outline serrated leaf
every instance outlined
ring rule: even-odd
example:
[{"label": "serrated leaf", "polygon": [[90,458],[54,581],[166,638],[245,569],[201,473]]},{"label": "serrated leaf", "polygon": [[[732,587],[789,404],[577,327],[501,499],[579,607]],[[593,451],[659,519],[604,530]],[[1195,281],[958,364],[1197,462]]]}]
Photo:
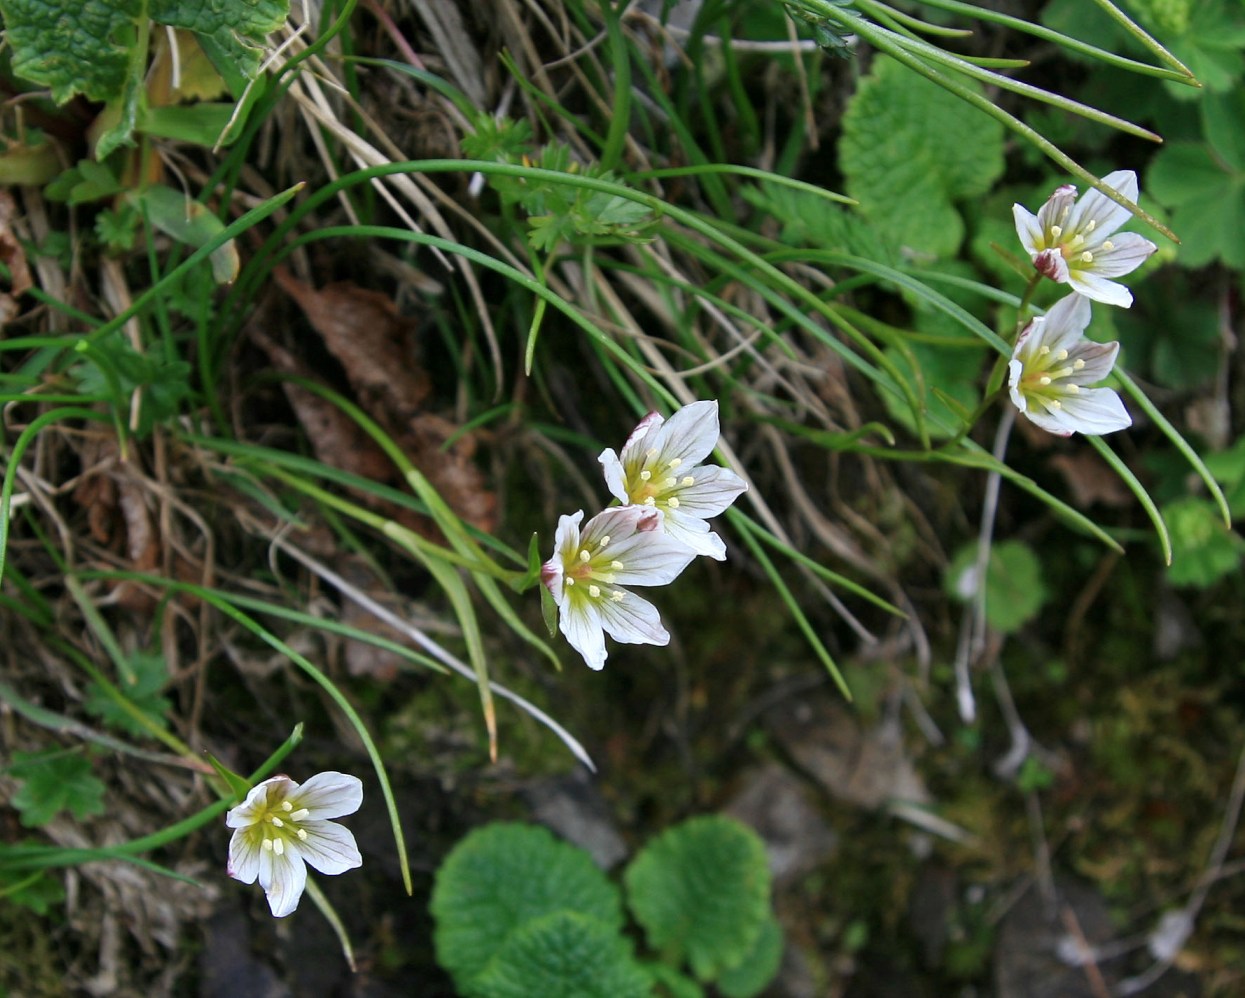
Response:
[{"label": "serrated leaf", "polygon": [[649,975],[635,959],[630,945],[617,928],[586,914],[570,911],[558,911],[526,923],[511,934],[485,970],[469,986],[466,993],[473,998],[647,998],[653,986]]},{"label": "serrated leaf", "polygon": [[19,811],[21,824],[26,827],[36,827],[45,824],[63,810],[69,810],[78,820],[104,811],[103,797],[105,785],[92,774],[90,762],[81,755],[57,751],[41,753],[16,752],[8,771],[22,783],[9,802]]},{"label": "serrated leaf", "polygon": [[[163,654],[139,651],[130,657],[127,661],[135,679],[133,683],[119,683],[118,687],[129,702],[145,714],[158,726],[164,727],[171,702],[160,693],[168,677],[167,668]],[[87,688],[87,696],[84,706],[91,713],[115,728],[139,735],[150,735],[150,731],[112,699],[98,684],[91,682]]]},{"label": "serrated leaf", "polygon": [[858,214],[815,194],[764,181],[759,187],[744,187],[741,192],[744,199],[782,223],[781,241],[785,243],[807,245],[846,252],[888,264],[896,263],[896,255],[875,227],[871,226]]},{"label": "serrated leaf", "polygon": [[[991,628],[1001,633],[1013,633],[1040,611],[1048,596],[1042,577],[1040,561],[1030,548],[1021,541],[1005,540],[992,544],[986,574],[986,619]],[[966,602],[975,598],[979,583],[976,576],[978,545],[974,543],[961,548],[953,559],[946,574],[946,586],[948,593]]]},{"label": "serrated leaf", "polygon": [[624,874],[630,908],[645,932],[649,945],[671,962],[687,962],[697,978],[705,982],[740,964],[760,934],[770,906],[770,876],[764,846],[756,834],[737,821],[721,816],[704,816],[674,826],[648,844],[631,863]]},{"label": "serrated leaf", "polygon": [[771,913],[766,919],[754,945],[738,966],[723,973],[716,982],[717,988],[725,998],[753,998],[764,990],[778,972],[783,952],[783,931]]},{"label": "serrated leaf", "polygon": [[0,901],[24,906],[37,915],[43,916],[47,914],[52,905],[57,905],[65,899],[65,891],[62,882],[46,871],[40,871],[33,874],[26,871],[10,871],[0,870]]},{"label": "serrated leaf", "polygon": [[1162,511],[1172,538],[1173,559],[1168,571],[1168,578],[1174,585],[1187,585],[1205,588],[1239,568],[1245,549],[1245,540],[1225,527],[1214,504],[1198,497],[1189,497],[1164,506]]},{"label": "serrated leaf", "polygon": [[593,917],[616,933],[623,925],[619,893],[584,851],[558,840],[543,827],[500,822],[473,831],[451,851],[437,873],[430,906],[436,924],[434,940],[438,961],[463,989],[482,972],[512,933],[535,919],[557,912],[576,912]]},{"label": "serrated leaf", "polygon": [[263,41],[267,35],[277,30],[287,20],[289,9],[288,0],[230,0],[205,3],[200,0],[150,0],[151,17],[158,23],[192,31],[217,70],[234,89],[240,76],[248,80],[254,77],[261,61]]},{"label": "serrated leaf", "polygon": [[136,432],[140,436],[147,434],[154,426],[176,415],[180,402],[190,394],[189,378],[191,366],[185,361],[160,361],[138,353],[119,330],[105,338],[91,342],[82,341],[86,360],[70,368],[84,393],[111,396],[115,405],[125,407],[128,412],[130,398],[135,390],[143,388],[143,403]]},{"label": "serrated leaf", "polygon": [[1162,204],[1171,209],[1170,225],[1182,240],[1177,256],[1180,262],[1187,267],[1201,267],[1219,258],[1231,267],[1245,267],[1245,172],[1232,170],[1208,145],[1192,142],[1174,142],[1156,155],[1146,175],[1147,189]]},{"label": "serrated leaf", "polygon": [[888,240],[920,254],[951,256],[958,248],[965,230],[954,200],[984,195],[1003,171],[1003,126],[892,60],[878,56],[869,76],[862,81],[844,116],[839,158],[849,195],[858,200],[860,213],[880,228]]}]

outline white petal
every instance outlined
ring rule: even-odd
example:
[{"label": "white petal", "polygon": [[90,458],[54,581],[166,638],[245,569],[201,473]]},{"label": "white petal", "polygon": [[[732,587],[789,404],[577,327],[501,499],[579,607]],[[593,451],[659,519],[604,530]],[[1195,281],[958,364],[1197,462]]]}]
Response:
[{"label": "white petal", "polygon": [[254,883],[259,873],[259,859],[261,836],[256,834],[248,834],[248,828],[236,828],[230,840],[228,857],[227,874],[231,877],[247,884]]},{"label": "white petal", "polygon": [[1131,293],[1124,285],[1107,280],[1090,271],[1080,270],[1070,270],[1067,283],[1081,295],[1102,303],[1127,308],[1131,306],[1133,299]]},{"label": "white petal", "polygon": [[308,780],[288,798],[294,810],[306,808],[310,812],[305,820],[317,821],[334,818],[353,813],[359,809],[362,801],[362,782],[356,777],[338,772],[329,771],[317,774]]},{"label": "white petal", "polygon": [[613,581],[623,585],[657,586],[668,584],[678,577],[696,555],[684,545],[661,528],[657,531],[641,532],[622,539],[616,547],[612,541],[608,550],[612,558],[624,566],[612,572]]},{"label": "white petal", "polygon": [[1072,185],[1061,185],[1051,195],[1038,211],[1037,223],[1044,237],[1053,225],[1059,224],[1066,231],[1069,225],[1068,216],[1076,200],[1077,188]]},{"label": "white petal", "polygon": [[1064,349],[1070,352],[1081,343],[1092,314],[1089,300],[1079,294],[1073,293],[1064,297],[1049,308],[1036,334],[1038,338],[1030,347],[1030,352],[1046,345],[1053,352]]},{"label": "white petal", "polygon": [[634,463],[642,463],[645,451],[654,444],[648,442],[657,434],[664,422],[664,417],[655,412],[650,412],[642,419],[629,436],[623,447],[620,458],[624,466],[629,467]]},{"label": "white petal", "polygon": [[731,470],[717,466],[702,466],[689,471],[695,484],[679,489],[676,494],[679,502],[678,512],[705,519],[718,515],[730,506],[740,494],[747,490],[747,485],[741,477]]},{"label": "white petal", "polygon": [[561,555],[556,555],[541,565],[541,583],[547,588],[556,604],[560,605],[564,598],[564,584],[565,572],[564,565]]},{"label": "white petal", "polygon": [[670,636],[662,625],[656,608],[648,600],[626,591],[622,601],[603,600],[599,606],[601,624],[611,637],[620,642],[634,644],[648,644],[663,646],[669,644]]},{"label": "white petal", "polygon": [[1036,216],[1031,213],[1019,203],[1013,205],[1013,213],[1016,231],[1022,245],[1027,253],[1034,255],[1041,251],[1043,247],[1043,232]]},{"label": "white petal", "polygon": [[306,869],[303,859],[296,851],[289,849],[279,856],[272,850],[260,850],[259,861],[259,882],[265,891],[272,915],[279,918],[287,916],[296,909],[306,884]]},{"label": "white petal", "polygon": [[726,547],[720,536],[711,531],[706,521],[695,516],[684,516],[682,506],[679,510],[667,512],[664,518],[664,528],[668,535],[690,549],[697,555],[704,555],[719,561],[726,560]]},{"label": "white petal", "polygon": [[1089,268],[1097,275],[1107,278],[1120,276],[1134,271],[1157,250],[1157,246],[1149,240],[1136,233],[1124,233],[1111,238],[1112,248],[1108,250],[1099,245],[1093,249],[1093,260]]},{"label": "white petal", "polygon": [[1116,392],[1108,388],[1083,389],[1075,395],[1065,396],[1062,400],[1063,412],[1066,416],[1065,426],[1070,426],[1074,431],[1091,435],[1100,435],[1124,429],[1132,425],[1132,420]]},{"label": "white petal", "polygon": [[555,552],[571,551],[579,546],[580,540],[579,525],[585,513],[581,510],[572,515],[563,515],[559,517],[559,521],[554,540]]},{"label": "white petal", "polygon": [[1041,274],[1058,283],[1066,283],[1069,276],[1069,267],[1060,250],[1056,249],[1046,249],[1034,255],[1033,262],[1035,269]]},{"label": "white petal", "polygon": [[648,446],[658,448],[657,460],[663,467],[676,460],[687,466],[695,465],[702,460],[716,447],[720,433],[717,401],[697,401],[680,409],[664,424]]},{"label": "white petal", "polygon": [[325,821],[321,822],[305,822],[301,825],[309,837],[305,840],[300,841],[297,848],[301,856],[316,869],[325,874],[335,875],[362,866],[362,858],[353,835],[348,829],[337,823]]},{"label": "white petal", "polygon": [[1069,378],[1069,382],[1081,386],[1096,383],[1109,375],[1114,367],[1119,348],[1118,342],[1099,344],[1088,340],[1084,340],[1070,352],[1070,360],[1084,360],[1084,366]]},{"label": "white petal", "polygon": [[275,801],[285,799],[290,792],[298,787],[297,783],[284,775],[278,775],[265,780],[251,788],[244,801],[229,811],[226,816],[226,827],[239,828],[255,823],[259,814],[268,807],[270,800]]},{"label": "white petal", "polygon": [[[1131,217],[1132,212],[1091,187],[1079,201],[1069,216],[1068,224],[1069,230],[1081,231],[1087,222],[1093,220],[1097,223],[1092,234],[1094,238],[1101,238],[1115,231]],[[1128,200],[1135,203],[1139,195],[1139,186],[1134,170],[1112,172],[1102,179],[1104,185],[1115,190]]]},{"label": "white petal", "polygon": [[583,599],[577,600],[568,599],[559,611],[559,628],[575,650],[579,652],[589,667],[598,671],[602,669],[607,658],[602,627],[596,604]]},{"label": "white petal", "polygon": [[603,467],[607,488],[614,497],[624,504],[629,503],[629,497],[626,487],[626,473],[621,460],[612,448],[608,448],[599,455],[598,460]]},{"label": "white petal", "polygon": [[1061,410],[1047,410],[1036,404],[1020,410],[1028,419],[1046,431],[1063,437],[1070,436],[1077,427],[1068,425],[1066,414]]}]

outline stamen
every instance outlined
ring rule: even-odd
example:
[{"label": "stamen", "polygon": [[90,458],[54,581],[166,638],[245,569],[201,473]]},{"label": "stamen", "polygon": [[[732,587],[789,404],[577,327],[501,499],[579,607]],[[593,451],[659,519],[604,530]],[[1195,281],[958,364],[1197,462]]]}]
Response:
[{"label": "stamen", "polygon": [[1090,219],[1085,226],[1085,232],[1088,233],[1092,232],[1096,227],[1097,223],[1095,219]]},{"label": "stamen", "polygon": [[1037,356],[1041,357],[1046,355],[1050,353],[1050,348],[1046,345],[1042,345],[1037,352]]},{"label": "stamen", "polygon": [[1062,226],[1058,225],[1052,225],[1050,228],[1051,235],[1057,240],[1062,234]]},{"label": "stamen", "polygon": [[293,813],[289,816],[292,821],[304,821],[309,815],[309,809],[303,808]]},{"label": "stamen", "polygon": [[1057,400],[1051,399],[1048,403],[1049,408],[1053,410],[1060,410],[1062,407],[1061,403]]},{"label": "stamen", "polygon": [[610,598],[612,602],[622,602],[626,596],[623,590],[614,590],[611,594]]},{"label": "stamen", "polygon": [[648,496],[645,500],[644,505],[649,506],[655,506],[655,498],[652,496]]},{"label": "stamen", "polygon": [[299,828],[296,833],[298,838],[302,841],[306,841],[308,837],[307,830]]},{"label": "stamen", "polygon": [[1075,394],[1079,393],[1080,389],[1078,385],[1073,383],[1065,386],[1066,391],[1071,394]]},{"label": "stamen", "polygon": [[658,454],[658,448],[652,447],[647,449],[645,453],[645,457],[652,458]]},{"label": "stamen", "polygon": [[607,547],[611,539],[611,535],[603,535],[599,542],[598,547],[598,551],[602,550]]},{"label": "stamen", "polygon": [[278,828],[284,827],[284,823],[279,817],[275,816],[271,816],[270,820],[273,825]]},{"label": "stamen", "polygon": [[611,562],[610,567],[615,571],[619,571],[624,568],[624,564],[621,561],[615,560]]},{"label": "stamen", "polygon": [[690,475],[683,477],[681,484],[685,487],[689,487],[695,485],[695,478]]},{"label": "stamen", "polygon": [[293,810],[293,804],[287,800],[282,802],[282,807],[287,813]]},{"label": "stamen", "polygon": [[591,557],[590,552],[586,549],[581,549],[578,555],[580,562],[588,562]]},{"label": "stamen", "polygon": [[1093,260],[1093,255],[1090,251],[1086,251],[1081,253],[1079,258],[1082,262],[1087,263],[1091,263]]},{"label": "stamen", "polygon": [[273,841],[273,851],[276,856],[282,856],[284,852],[284,842],[280,838]]},{"label": "stamen", "polygon": [[650,480],[652,476],[652,472],[647,469],[640,471],[639,476],[641,480],[646,482]]},{"label": "stamen", "polygon": [[1085,367],[1087,362],[1082,358],[1078,358],[1074,361],[1073,368],[1074,371],[1078,371]]},{"label": "stamen", "polygon": [[565,586],[571,586],[575,585],[575,579],[569,576],[565,578]]},{"label": "stamen", "polygon": [[677,497],[672,496],[667,500],[667,504],[670,508],[675,509],[679,508],[680,503]]},{"label": "stamen", "polygon": [[1052,380],[1049,376],[1043,376],[1038,379],[1039,385],[1044,386],[1049,385]]},{"label": "stamen", "polygon": [[676,487],[678,484],[678,480],[673,477],[666,479],[662,486],[665,489],[670,489]]},{"label": "stamen", "polygon": [[667,466],[671,469],[674,469],[678,467],[683,463],[682,459],[676,457],[669,462]]},{"label": "stamen", "polygon": [[1115,248],[1113,242],[1110,240],[1105,240],[1102,245],[1102,250],[1109,252]]},{"label": "stamen", "polygon": [[601,593],[600,587],[594,584],[589,584],[589,596],[595,599],[600,597]]},{"label": "stamen", "polygon": [[1067,349],[1060,349],[1057,353],[1052,359],[1057,362],[1065,360],[1069,355]]},{"label": "stamen", "polygon": [[262,844],[262,848],[266,850],[271,852],[273,849],[273,839],[265,838]]}]

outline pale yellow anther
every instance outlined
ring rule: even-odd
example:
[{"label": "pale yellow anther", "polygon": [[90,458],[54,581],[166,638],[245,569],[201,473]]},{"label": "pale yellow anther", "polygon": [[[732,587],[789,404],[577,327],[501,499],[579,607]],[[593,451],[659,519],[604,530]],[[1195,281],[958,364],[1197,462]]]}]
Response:
[{"label": "pale yellow anther", "polygon": [[1050,232],[1053,238],[1057,240],[1062,234],[1062,227],[1059,225],[1052,225],[1050,228]]},{"label": "pale yellow anther", "polygon": [[270,821],[275,827],[280,828],[284,826],[284,822],[280,818],[276,816],[271,816]]},{"label": "pale yellow anther", "polygon": [[1061,403],[1057,400],[1052,399],[1048,403],[1049,407],[1054,410],[1060,410],[1062,407]]},{"label": "pale yellow anther", "polygon": [[647,458],[651,458],[657,455],[659,451],[654,447],[648,448],[645,453]]},{"label": "pale yellow anther", "polygon": [[565,580],[565,586],[571,586],[575,585],[575,579],[572,577],[567,577]]},{"label": "pale yellow anther", "polygon": [[678,479],[674,477],[666,479],[662,486],[665,489],[670,489],[676,487],[678,484]]},{"label": "pale yellow anther", "polygon": [[290,819],[294,821],[304,821],[309,815],[309,809],[303,808],[290,815]]},{"label": "pale yellow anther", "polygon": [[1078,371],[1086,366],[1085,360],[1081,358],[1077,358],[1074,362],[1073,367],[1074,370]]},{"label": "pale yellow anther", "polygon": [[1096,220],[1091,219],[1086,223],[1085,227],[1085,231],[1088,233],[1093,231],[1096,227]]},{"label": "pale yellow anther", "polygon": [[272,852],[274,847],[272,839],[265,838],[262,844],[263,849]]},{"label": "pale yellow anther", "polygon": [[1050,348],[1046,345],[1042,345],[1037,352],[1038,357],[1044,356],[1050,353]]},{"label": "pale yellow anther", "polygon": [[306,841],[308,837],[308,834],[306,830],[300,828],[297,831],[297,837],[302,841]]},{"label": "pale yellow anther", "polygon": [[610,535],[603,535],[600,540],[598,546],[598,550],[602,550],[610,543],[611,537]]},{"label": "pale yellow anther", "polygon": [[679,507],[680,503],[677,497],[671,497],[667,500],[667,504],[671,509],[676,509]]},{"label": "pale yellow anther", "polygon": [[1069,355],[1067,349],[1060,349],[1052,359],[1057,362],[1065,360]]},{"label": "pale yellow anther", "polygon": [[652,496],[648,496],[645,500],[644,505],[649,506],[655,506],[655,498]]},{"label": "pale yellow anther", "polygon": [[578,554],[578,557],[581,562],[588,562],[591,557],[590,552],[586,549],[581,549]]},{"label": "pale yellow anther", "polygon": [[625,593],[621,590],[614,590],[610,597],[611,601],[616,602],[622,602],[625,597]]},{"label": "pale yellow anther", "polygon": [[1113,250],[1115,248],[1113,242],[1109,240],[1105,240],[1102,245],[1103,250],[1108,252]]},{"label": "pale yellow anther", "polygon": [[589,584],[589,596],[595,599],[600,597],[601,593],[600,587],[594,584]]},{"label": "pale yellow anther", "polygon": [[677,457],[668,462],[668,468],[675,469],[682,464],[682,459]]},{"label": "pale yellow anther", "polygon": [[1071,394],[1075,394],[1079,393],[1080,389],[1079,385],[1073,384],[1069,384],[1064,387],[1066,391]]},{"label": "pale yellow anther", "polygon": [[276,856],[281,856],[284,852],[284,842],[280,838],[273,841],[273,851]]},{"label": "pale yellow anther", "polygon": [[1090,251],[1086,251],[1081,253],[1079,258],[1082,262],[1087,263],[1091,263],[1093,260],[1093,255]]},{"label": "pale yellow anther", "polygon": [[695,478],[689,475],[683,477],[681,481],[682,486],[687,487],[692,487],[695,483]]},{"label": "pale yellow anther", "polygon": [[1039,384],[1043,386],[1049,385],[1052,379],[1048,376],[1043,376],[1039,378]]},{"label": "pale yellow anther", "polygon": [[624,569],[624,565],[621,561],[615,560],[610,563],[611,570],[618,571]]},{"label": "pale yellow anther", "polygon": [[283,801],[281,805],[283,810],[289,812],[293,810],[293,804],[287,800],[288,801]]},{"label": "pale yellow anther", "polygon": [[648,481],[652,478],[652,473],[649,469],[645,469],[640,472],[639,476],[642,481]]}]

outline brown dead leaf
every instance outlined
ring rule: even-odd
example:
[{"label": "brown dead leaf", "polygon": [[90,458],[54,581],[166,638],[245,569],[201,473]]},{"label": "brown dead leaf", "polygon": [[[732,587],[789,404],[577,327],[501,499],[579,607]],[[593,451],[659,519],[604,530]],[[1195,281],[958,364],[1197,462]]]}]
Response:
[{"label": "brown dead leaf", "polygon": [[12,223],[17,213],[16,205],[8,191],[0,190],[0,259],[10,272],[11,286],[8,292],[0,292],[0,324],[10,321],[20,313],[21,308],[17,299],[33,285],[28,263],[21,245],[12,229]]},{"label": "brown dead leaf", "polygon": [[[400,315],[386,296],[342,282],[316,291],[279,268],[274,272],[278,285],[298,304],[329,350],[340,363],[361,407],[388,433],[460,518],[487,533],[496,527],[497,498],[484,485],[483,477],[473,461],[474,443],[468,434],[446,449],[445,444],[459,429],[453,422],[421,410],[431,392],[430,378],[415,363],[414,323]],[[276,356],[264,337],[256,339],[279,364]],[[391,466],[387,473],[368,476],[383,481],[394,478]],[[310,434],[313,430],[300,412],[300,418]],[[338,464],[332,457],[321,455],[323,461]],[[425,525],[420,533],[430,533]]]},{"label": "brown dead leaf", "polygon": [[1086,448],[1072,453],[1062,453],[1051,457],[1050,464],[1062,474],[1073,495],[1074,503],[1081,508],[1085,508],[1097,502],[1110,507],[1128,507],[1133,501],[1131,493],[1115,472],[1095,453]]}]

